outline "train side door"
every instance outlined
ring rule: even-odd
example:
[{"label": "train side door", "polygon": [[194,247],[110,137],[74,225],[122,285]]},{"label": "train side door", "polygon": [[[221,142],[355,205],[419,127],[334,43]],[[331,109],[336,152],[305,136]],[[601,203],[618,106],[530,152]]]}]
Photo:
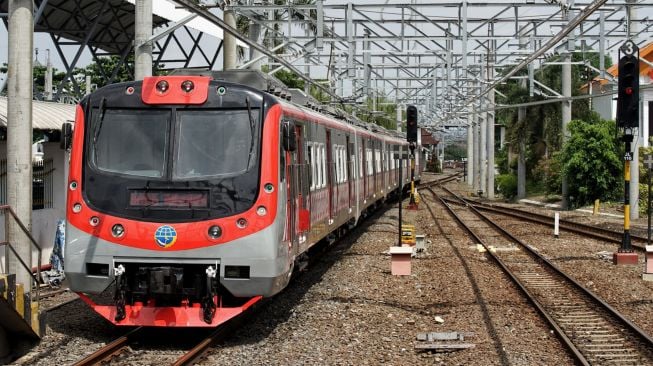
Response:
[{"label": "train side door", "polygon": [[350,142],[350,137],[346,135],[346,166],[347,172],[345,176],[347,177],[348,202],[348,206],[351,210],[355,203],[354,186],[353,185],[357,176],[354,165],[355,161],[354,148],[354,144]]},{"label": "train side door", "polygon": [[288,152],[286,160],[288,181],[288,193],[290,224],[290,232],[293,245],[296,249],[296,245],[301,244],[305,241],[304,233],[309,229],[310,225],[309,212],[307,208],[308,190],[308,167],[305,161],[303,130],[302,126],[286,122],[290,124],[290,128],[294,128],[295,132],[296,150]]},{"label": "train side door", "polygon": [[328,202],[329,218],[328,220],[330,225],[335,215],[335,201],[334,203],[335,192],[334,165],[334,159],[333,152],[331,131],[327,129],[326,132],[326,161],[327,173],[326,171]]}]

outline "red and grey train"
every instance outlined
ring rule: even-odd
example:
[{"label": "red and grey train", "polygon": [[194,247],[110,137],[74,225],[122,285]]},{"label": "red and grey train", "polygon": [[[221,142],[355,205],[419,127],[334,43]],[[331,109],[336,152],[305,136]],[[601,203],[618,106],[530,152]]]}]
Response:
[{"label": "red and grey train", "polygon": [[[275,295],[288,284],[295,265],[315,243],[333,238],[355,225],[363,215],[410,182],[409,164],[404,163],[401,184],[397,157],[407,154],[409,147],[403,135],[359,122],[342,114],[338,117],[287,100],[261,72],[231,72],[161,76],[103,87],[85,98],[77,108],[68,178],[65,268],[71,289],[102,316],[117,325],[180,326],[215,326],[232,318],[263,297]],[[96,295],[113,290],[113,299],[103,302]],[[415,176],[419,180],[420,162],[418,153]]]}]

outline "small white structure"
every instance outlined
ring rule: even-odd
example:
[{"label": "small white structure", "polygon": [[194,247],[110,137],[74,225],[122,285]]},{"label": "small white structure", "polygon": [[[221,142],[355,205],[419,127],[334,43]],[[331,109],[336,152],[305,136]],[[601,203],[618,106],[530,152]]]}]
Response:
[{"label": "small white structure", "polygon": [[[42,258],[43,263],[47,265],[53,245],[58,220],[65,218],[66,190],[66,182],[68,174],[68,153],[60,149],[58,139],[62,124],[67,121],[73,121],[76,105],[50,102],[33,101],[33,130],[45,137],[38,140],[32,145],[33,161],[33,200],[32,235],[43,249]],[[6,137],[7,115],[7,97],[0,97],[0,204],[6,204]],[[0,215],[0,239],[5,238],[4,216]],[[2,267],[5,260],[0,260],[0,273],[6,269]],[[36,255],[34,255],[32,263],[36,264]],[[4,251],[0,253],[0,258],[4,257]]]}]

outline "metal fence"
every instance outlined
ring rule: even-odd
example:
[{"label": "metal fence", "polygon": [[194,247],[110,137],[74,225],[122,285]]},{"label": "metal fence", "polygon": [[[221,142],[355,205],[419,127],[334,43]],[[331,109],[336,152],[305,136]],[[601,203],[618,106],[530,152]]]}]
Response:
[{"label": "metal fence", "polygon": [[[37,209],[52,208],[53,206],[54,191],[53,182],[54,164],[52,159],[47,159],[33,162],[33,171],[32,186],[33,190],[32,199],[32,207],[35,211]],[[7,162],[5,158],[0,161],[0,205],[7,205]]]}]

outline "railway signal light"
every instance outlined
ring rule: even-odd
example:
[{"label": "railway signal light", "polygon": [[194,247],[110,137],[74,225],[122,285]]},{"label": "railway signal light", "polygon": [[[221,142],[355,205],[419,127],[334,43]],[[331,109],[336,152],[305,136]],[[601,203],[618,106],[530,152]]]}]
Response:
[{"label": "railway signal light", "polygon": [[618,89],[617,112],[617,126],[621,128],[634,128],[639,127],[639,61],[637,55],[624,55],[619,61],[618,66]]},{"label": "railway signal light", "polygon": [[417,117],[418,115],[416,106],[410,105],[407,108],[407,142],[417,142],[417,136],[418,130]]}]

